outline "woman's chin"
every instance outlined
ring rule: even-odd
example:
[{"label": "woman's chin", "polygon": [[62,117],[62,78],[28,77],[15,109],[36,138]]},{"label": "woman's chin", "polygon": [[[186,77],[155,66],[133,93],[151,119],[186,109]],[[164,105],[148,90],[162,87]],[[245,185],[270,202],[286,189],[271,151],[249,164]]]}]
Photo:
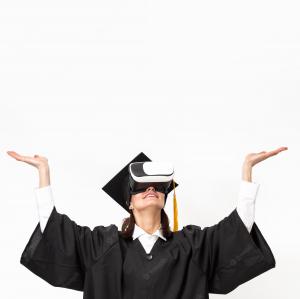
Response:
[{"label": "woman's chin", "polygon": [[148,201],[148,203],[147,201],[142,209],[146,209],[150,208],[159,209],[157,208],[161,209],[161,207],[158,202],[152,201]]}]

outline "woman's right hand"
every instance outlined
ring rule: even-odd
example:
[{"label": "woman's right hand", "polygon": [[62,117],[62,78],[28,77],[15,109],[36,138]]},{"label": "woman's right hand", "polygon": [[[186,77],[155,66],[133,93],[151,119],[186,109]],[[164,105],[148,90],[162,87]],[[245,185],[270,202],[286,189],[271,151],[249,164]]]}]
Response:
[{"label": "woman's right hand", "polygon": [[29,164],[37,168],[39,172],[39,177],[40,181],[39,186],[40,188],[43,187],[50,185],[50,173],[49,169],[48,160],[46,157],[35,155],[33,157],[27,156],[23,156],[13,151],[7,151],[7,154],[19,161],[21,161]]}]

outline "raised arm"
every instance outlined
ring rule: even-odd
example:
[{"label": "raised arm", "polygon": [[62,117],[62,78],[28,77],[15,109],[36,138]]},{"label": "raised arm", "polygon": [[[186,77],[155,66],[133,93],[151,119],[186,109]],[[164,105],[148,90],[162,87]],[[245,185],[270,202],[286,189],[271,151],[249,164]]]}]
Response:
[{"label": "raised arm", "polygon": [[237,205],[237,211],[241,219],[245,225],[250,234],[255,218],[255,205],[257,193],[260,185],[258,183],[252,182],[252,166],[246,158],[243,164],[242,169],[242,179],[240,185],[238,196]]},{"label": "raised arm", "polygon": [[[231,213],[216,224],[211,226],[202,228],[195,225],[189,225],[184,227],[182,231],[187,239],[190,243],[192,248],[193,259],[203,272],[207,274],[208,281],[207,282],[209,293],[226,294],[230,292],[240,285],[269,270],[275,267],[276,263],[275,258],[268,244],[255,221],[252,225],[250,217],[247,225],[247,211],[247,198],[251,201],[249,212],[254,207],[253,202],[258,186],[251,184],[251,174],[252,167],[258,163],[287,149],[286,147],[281,147],[277,149],[269,152],[264,151],[257,153],[252,153],[247,155],[243,167],[242,185],[240,189],[240,202],[237,209],[234,209]],[[248,227],[252,226],[250,233]]]},{"label": "raised arm", "polygon": [[[48,162],[47,164],[45,160],[44,163],[41,163],[38,168],[39,176],[39,188],[35,188],[35,197],[38,209],[40,224],[41,231],[43,232],[45,228],[51,213],[54,207],[54,201],[52,191],[50,184],[50,172]],[[35,155],[35,157],[40,157],[37,155]]]},{"label": "raised arm", "polygon": [[255,218],[255,205],[257,193],[259,188],[259,184],[252,181],[252,168],[258,163],[281,152],[282,151],[287,150],[287,147],[281,147],[277,149],[269,152],[263,151],[257,153],[253,153],[247,154],[243,163],[242,168],[242,180],[240,186],[237,204],[237,208],[236,209],[238,214],[245,225],[250,234]]},{"label": "raised arm", "polygon": [[101,225],[96,227],[92,230],[87,226],[81,226],[64,214],[58,212],[54,206],[50,185],[50,180],[48,162],[47,158],[36,155],[34,157],[22,156],[14,152],[8,152],[8,154],[17,160],[25,162],[34,166],[39,170],[40,180],[40,188],[36,189],[37,200],[39,207],[40,223],[37,224],[29,239],[23,251],[19,262],[32,272],[49,283],[54,286],[68,288],[82,291],[84,284],[86,272],[100,259],[104,256],[105,252],[118,240],[118,228],[115,224],[107,227]]},{"label": "raised arm", "polygon": [[34,157],[21,155],[13,151],[6,152],[12,157],[19,161],[21,161],[33,166],[38,170],[39,180],[39,187],[34,189],[35,195],[38,211],[41,231],[43,232],[52,211],[54,207],[54,203],[53,196],[50,184],[50,171],[47,157],[36,155],[32,156]]}]

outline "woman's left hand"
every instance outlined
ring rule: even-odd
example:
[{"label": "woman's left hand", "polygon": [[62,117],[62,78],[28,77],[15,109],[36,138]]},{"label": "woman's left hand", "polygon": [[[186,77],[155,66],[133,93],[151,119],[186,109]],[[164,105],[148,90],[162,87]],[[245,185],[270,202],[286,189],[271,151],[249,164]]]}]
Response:
[{"label": "woman's left hand", "polygon": [[286,147],[281,147],[277,149],[269,152],[264,151],[257,153],[251,153],[246,156],[244,163],[246,165],[249,167],[252,167],[258,163],[272,156],[276,155],[280,152],[289,149]]},{"label": "woman's left hand", "polygon": [[281,147],[277,149],[269,152],[264,151],[257,153],[251,153],[247,155],[244,161],[242,169],[242,178],[243,180],[251,182],[252,180],[252,167],[258,163],[272,156],[276,155],[280,152],[289,149],[286,147]]}]

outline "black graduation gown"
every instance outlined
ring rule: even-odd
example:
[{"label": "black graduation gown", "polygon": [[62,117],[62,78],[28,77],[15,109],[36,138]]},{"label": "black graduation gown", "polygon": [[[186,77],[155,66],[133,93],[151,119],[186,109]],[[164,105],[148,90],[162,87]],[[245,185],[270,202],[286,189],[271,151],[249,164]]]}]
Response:
[{"label": "black graduation gown", "polygon": [[235,209],[217,224],[209,227],[202,228],[195,225],[187,225],[165,241],[158,237],[149,255],[146,253],[138,238],[134,240],[126,240],[121,236],[117,226],[113,224],[106,226],[96,226],[92,231],[89,227],[78,225],[66,215],[58,213],[54,206],[43,233],[38,222],[21,256],[20,263],[38,276],[54,286],[83,291],[83,299],[155,299],[159,298],[170,299],[209,299],[209,293],[226,294],[230,292],[240,285],[276,266],[275,259],[266,241],[255,223],[254,223],[250,234]]}]

